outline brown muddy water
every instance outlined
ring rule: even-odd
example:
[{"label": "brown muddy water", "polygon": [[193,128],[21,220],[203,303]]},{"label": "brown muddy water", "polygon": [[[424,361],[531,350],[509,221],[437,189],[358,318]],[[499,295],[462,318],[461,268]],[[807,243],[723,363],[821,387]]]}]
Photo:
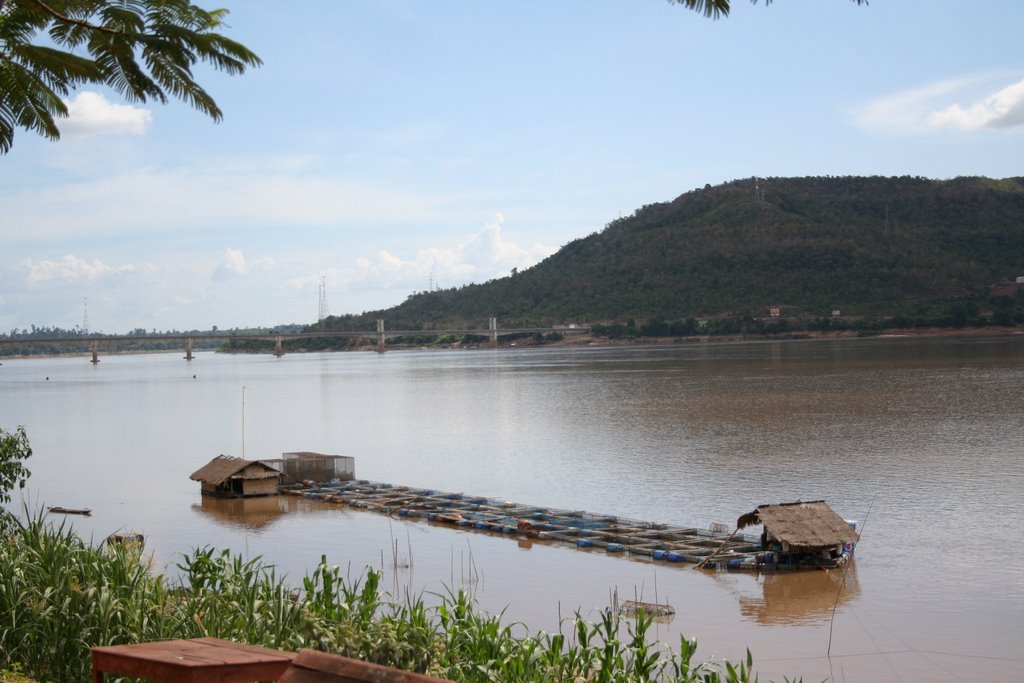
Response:
[{"label": "brown muddy water", "polygon": [[[458,586],[471,587],[481,607],[534,629],[554,630],[575,611],[594,618],[614,597],[671,603],[675,617],[656,626],[656,637],[672,645],[681,634],[699,639],[701,657],[740,659],[749,646],[762,680],[802,675],[807,680],[1024,681],[1024,337],[844,340],[644,347],[314,354],[282,357],[199,354],[190,364],[178,354],[106,357],[95,368],[84,358],[5,360],[0,369],[0,427],[27,426],[35,453],[25,502],[34,510],[44,505],[93,508],[93,517],[66,520],[96,540],[124,528],[144,532],[157,569],[174,575],[180,554],[208,544],[264,557],[298,582],[322,555],[358,576],[368,565],[384,569],[390,590],[441,593]],[[720,573],[466,531],[289,497],[235,501],[203,499],[188,475],[219,453],[242,455],[249,458],[276,457],[283,451],[307,450],[355,456],[358,477],[680,525],[727,524],[762,503],[825,499],[843,516],[860,522],[864,537],[849,573],[820,571],[780,574]]]}]

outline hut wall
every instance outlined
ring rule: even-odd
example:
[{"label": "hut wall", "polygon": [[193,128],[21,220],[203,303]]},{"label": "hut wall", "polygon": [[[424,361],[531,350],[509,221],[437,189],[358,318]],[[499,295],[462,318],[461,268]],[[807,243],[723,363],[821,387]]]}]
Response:
[{"label": "hut wall", "polygon": [[242,496],[275,495],[277,492],[278,478],[263,478],[261,479],[246,479],[242,481]]}]

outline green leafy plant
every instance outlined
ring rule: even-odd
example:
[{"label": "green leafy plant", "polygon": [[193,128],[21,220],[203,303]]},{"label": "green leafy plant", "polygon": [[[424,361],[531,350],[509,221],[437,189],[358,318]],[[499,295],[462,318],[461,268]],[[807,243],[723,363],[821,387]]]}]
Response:
[{"label": "green leafy plant", "polygon": [[400,600],[380,590],[381,572],[371,569],[352,579],[323,559],[302,581],[300,590],[289,588],[261,558],[246,559],[229,551],[200,547],[181,559],[176,580],[152,574],[140,546],[129,544],[90,545],[65,526],[46,523],[44,514],[26,512],[12,533],[0,540],[0,669],[22,672],[38,680],[62,683],[89,679],[91,646],[210,636],[287,650],[309,647],[394,667],[465,682],[582,681],[597,683],[634,683],[654,681],[685,683],[749,683],[755,679],[750,651],[743,663],[694,663],[697,642],[682,638],[676,651],[650,639],[651,618],[642,613],[626,624],[624,637],[619,615],[607,609],[592,623],[578,614],[562,623],[558,633],[529,633],[524,625],[504,623],[501,616],[478,611],[470,593],[462,588],[428,596],[406,594]]},{"label": "green leafy plant", "polygon": [[[23,488],[32,473],[25,467],[24,462],[33,454],[27,435],[23,426],[19,426],[13,433],[0,428],[0,506],[11,502],[11,492],[15,487]],[[4,508],[0,507],[0,535],[5,535],[10,532],[15,520],[11,514]]]},{"label": "green leafy plant", "polygon": [[23,426],[20,426],[12,433],[0,428],[0,502],[7,503],[11,500],[11,490],[16,487],[23,488],[31,473],[24,465],[24,461],[31,457],[32,452],[27,435]]}]

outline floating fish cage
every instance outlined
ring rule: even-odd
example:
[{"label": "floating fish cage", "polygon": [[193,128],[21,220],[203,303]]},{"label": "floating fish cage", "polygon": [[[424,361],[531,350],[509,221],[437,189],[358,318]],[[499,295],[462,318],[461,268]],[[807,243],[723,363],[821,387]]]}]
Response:
[{"label": "floating fish cage", "polygon": [[566,544],[582,549],[598,549],[617,556],[629,556],[670,563],[701,563],[708,568],[750,570],[795,568],[780,562],[776,553],[762,550],[759,537],[634,520],[615,516],[526,505],[489,498],[361,480],[325,482],[310,482],[281,486],[281,493],[402,517],[423,518],[430,522],[449,525],[465,529]]}]

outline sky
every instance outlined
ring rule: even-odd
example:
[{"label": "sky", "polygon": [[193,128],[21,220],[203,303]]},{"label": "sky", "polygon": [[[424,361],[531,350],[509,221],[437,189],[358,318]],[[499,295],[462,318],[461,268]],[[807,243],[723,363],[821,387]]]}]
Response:
[{"label": "sky", "polygon": [[977,175],[999,178],[1024,175],[1024,3],[1019,0],[873,0],[865,7],[846,0],[776,0],[767,6],[734,0],[731,16],[715,21],[662,0],[462,1],[451,0],[197,0],[201,7],[230,9],[224,34],[256,51],[264,65],[235,77],[197,66],[196,76],[225,113],[219,124],[181,102],[130,104],[111,91],[90,86],[71,93],[59,142],[18,129],[11,152],[0,157],[0,332],[48,326],[114,333],[307,324],[318,318],[321,283],[330,314],[359,313],[397,305],[416,292],[483,282],[531,267],[573,240],[601,230],[612,220],[692,190],[741,178],[840,175],[909,175],[940,179]]}]

